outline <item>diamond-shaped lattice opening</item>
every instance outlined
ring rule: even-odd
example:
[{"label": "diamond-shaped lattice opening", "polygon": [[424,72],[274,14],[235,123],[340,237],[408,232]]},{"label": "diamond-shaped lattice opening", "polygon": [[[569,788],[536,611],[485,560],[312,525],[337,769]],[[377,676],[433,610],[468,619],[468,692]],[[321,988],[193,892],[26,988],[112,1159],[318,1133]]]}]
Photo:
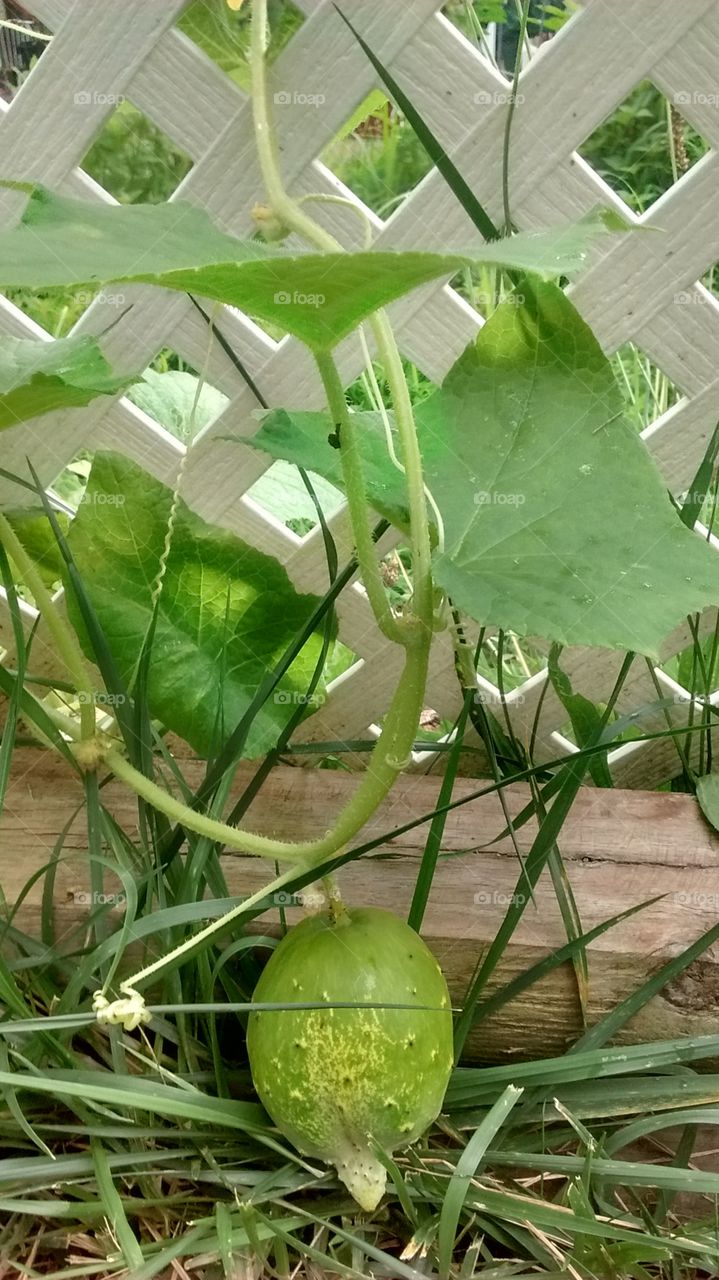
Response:
[{"label": "diamond-shaped lattice opening", "polygon": [[[24,288],[6,288],[3,292],[5,297],[27,316],[55,338],[66,336],[100,292],[100,288],[95,290],[86,286],[73,289],[58,286],[39,290]],[[104,293],[109,293],[113,286],[108,286]]]},{"label": "diamond-shaped lattice opening", "polygon": [[165,347],[158,355],[153,363],[142,375],[142,379],[128,389],[127,398],[184,445],[188,445],[219,416],[228,403],[228,397],[204,379],[198,395],[198,374],[176,353]]},{"label": "diamond-shaped lattice opening", "polygon": [[374,90],[361,104],[322,153],[321,159],[345,185],[381,218],[387,218],[432,167],[432,163],[414,131],[396,107],[389,102],[381,90]]},{"label": "diamond-shaped lattice opening", "polygon": [[641,432],[682,398],[682,393],[663,371],[639,348],[632,343],[626,343],[612,356],[612,364],[617,382],[624,398],[627,419]]},{"label": "diamond-shaped lattice opening", "polygon": [[[478,49],[508,75],[512,73],[516,63],[519,42],[521,9],[515,0],[447,0],[441,11]],[[524,58],[529,57],[568,23],[581,7],[575,0],[557,0],[553,3],[547,3],[542,0],[531,0],[528,13],[527,40]]]},{"label": "diamond-shaped lattice opening", "polygon": [[7,102],[11,101],[39,61],[51,41],[51,33],[37,18],[29,13],[27,9],[11,0],[4,0],[0,13],[4,25],[0,27],[0,97]]},{"label": "diamond-shaped lattice opening", "polygon": [[[238,9],[231,9],[225,0],[191,0],[177,24],[178,28],[187,36],[235,82],[244,89],[250,90],[250,75],[248,57],[250,34],[250,4],[241,5]],[[276,0],[270,11],[270,43],[268,51],[269,61],[273,60],[305,20],[302,12],[288,0]]]},{"label": "diamond-shaped lattice opening", "polygon": [[682,95],[677,93],[674,101],[669,101],[651,81],[644,80],[628,95],[579,148],[579,153],[629,206],[638,212],[644,212],[709,150],[709,144],[681,115]]},{"label": "diamond-shaped lattice opening", "polygon": [[191,161],[163,131],[127,100],[119,100],[82,162],[83,169],[122,204],[161,203],[170,197],[191,167]]},{"label": "diamond-shaped lattice opening", "polygon": [[[319,523],[317,511],[297,467],[287,461],[279,460],[272,464],[245,494],[265,512],[282,523],[300,538],[310,533]],[[333,485],[313,473],[307,473],[326,521],[343,505],[344,497]]]}]

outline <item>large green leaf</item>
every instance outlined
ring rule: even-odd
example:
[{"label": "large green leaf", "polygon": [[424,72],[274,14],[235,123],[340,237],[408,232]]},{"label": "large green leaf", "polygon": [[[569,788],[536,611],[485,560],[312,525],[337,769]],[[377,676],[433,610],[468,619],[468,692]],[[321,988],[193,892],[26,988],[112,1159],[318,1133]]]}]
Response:
[{"label": "large green leaf", "polygon": [[[179,501],[161,595],[148,680],[150,712],[205,756],[237,723],[266,673],[273,668],[292,637],[306,622],[317,602],[315,597],[297,594],[280,564],[230,533],[206,524]],[[152,614],[152,598],[172,504],[172,491],[124,457],[103,452],[95,457],[85,497],[70,530],[69,545],[122,677],[130,682]],[[313,636],[252,725],[246,755],[263,754],[273,743],[307,688],[320,652],[321,638]],[[82,637],[78,614],[70,600],[72,618]],[[307,711],[314,709],[322,697],[315,693]]]},{"label": "large green leaf", "polygon": [[131,379],[114,377],[95,340],[88,336],[60,339],[52,342],[3,336],[0,342],[0,430],[14,426],[23,421],[54,410],[84,406],[100,394],[113,394],[129,385]]},{"label": "large green leaf", "polygon": [[[510,299],[500,306],[450,372],[442,388],[417,407],[416,415],[427,480],[443,517],[446,547],[435,558],[435,577],[462,610],[484,624],[545,636],[564,644],[604,645],[656,656],[660,642],[683,616],[719,601],[719,560],[709,547],[682,524],[667,495],[662,478],[641,440],[622,418],[622,400],[606,356],[566,296],[556,286],[524,281],[525,304]],[[339,481],[337,454],[326,438],[333,429],[326,415],[272,413],[250,443]],[[359,413],[357,420],[371,502],[402,526],[405,518],[401,479],[382,445],[378,416]]]},{"label": "large green leaf", "polygon": [[203,211],[182,202],[160,205],[110,206],[67,199],[34,187],[20,225],[0,234],[0,287],[94,286],[101,282],[146,282],[211,298],[243,309],[282,328],[314,347],[334,346],[372,312],[421,285],[480,262],[553,275],[574,273],[586,258],[590,242],[599,230],[619,226],[616,215],[600,211],[557,231],[523,235],[481,246],[467,253],[371,252],[293,256],[286,248],[236,239],[217,230]]}]

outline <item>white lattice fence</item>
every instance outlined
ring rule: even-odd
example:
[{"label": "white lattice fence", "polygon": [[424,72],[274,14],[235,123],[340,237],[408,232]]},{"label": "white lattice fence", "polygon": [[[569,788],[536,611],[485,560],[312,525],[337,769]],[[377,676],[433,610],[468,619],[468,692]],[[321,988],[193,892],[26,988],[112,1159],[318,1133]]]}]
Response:
[{"label": "white lattice fence", "polygon": [[[0,122],[0,176],[33,180],[91,201],[111,199],[81,168],[82,159],[122,95],[153,120],[194,163],[174,196],[202,206],[223,229],[242,236],[252,230],[251,209],[263,192],[255,157],[250,106],[243,92],[174,25],[186,0],[32,0],[26,5],[55,35]],[[575,150],[642,79],[650,78],[714,148],[719,147],[719,0],[586,0],[581,10],[525,68],[514,128],[510,171],[513,215],[521,228],[538,229],[581,216],[599,202],[631,213]],[[697,281],[719,258],[719,154],[711,149],[641,220],[662,232],[606,239],[572,289],[573,299],[609,354],[631,340],[675,382],[683,398],[645,431],[645,439],[673,492],[687,488],[719,416],[719,302]],[[441,12],[437,0],[346,0],[346,11],[418,107],[492,215],[501,218],[502,153],[507,82]],[[376,82],[372,69],[328,0],[298,0],[306,20],[272,67],[273,88],[293,96],[292,109],[277,110],[284,173],[292,191],[351,194],[317,158]],[[300,588],[323,591],[327,574],[319,530],[301,540],[244,495],[265,468],[261,456],[226,442],[227,432],[252,434],[256,402],[227,357],[215,346],[209,357],[208,380],[230,396],[230,404],[192,448],[182,494],[194,510],[280,558]],[[64,412],[2,434],[2,466],[20,471],[28,454],[48,485],[80,449],[119,448],[164,481],[174,482],[182,451],[177,442],[125,399],[99,400],[85,410]],[[353,587],[339,603],[342,635],[362,661],[333,686],[327,705],[305,727],[313,738],[358,737],[381,716],[401,661],[374,628],[361,588]],[[108,358],[118,370],[137,371],[168,345],[196,367],[205,364],[208,330],[186,297],[140,286],[123,290],[122,316],[103,342]],[[442,284],[418,291],[391,309],[402,352],[434,380],[441,379],[482,321],[454,289]],[[247,318],[227,310],[217,321],[271,403],[301,408],[322,403],[311,360],[294,339],[275,343]],[[370,212],[378,247],[465,248],[478,237],[437,172],[431,172],[384,223]],[[567,716],[540,673],[508,697],[516,732],[527,737],[541,697],[539,748],[546,759],[572,748],[558,733]],[[622,785],[652,785],[675,761],[673,746],[663,743],[624,746],[613,758],[614,775]],[[584,694],[602,701],[610,689],[622,655],[576,649],[565,658]],[[458,710],[458,697],[450,647],[440,641],[433,659],[428,704],[446,716]],[[641,661],[621,696],[623,713],[657,700],[657,689]],[[347,246],[357,245],[360,221],[336,206],[316,206],[318,216]],[[99,334],[114,316],[112,301],[97,299],[82,317],[79,330]],[[7,334],[39,333],[12,303],[0,299],[0,323]],[[350,341],[339,353],[348,385],[363,367],[358,345]],[[691,642],[687,626],[666,639],[665,659]],[[51,650],[39,635],[32,665],[52,668]],[[6,194],[1,203],[5,225],[17,218],[19,199]],[[349,547],[341,511],[331,522],[343,551]],[[18,501],[10,486],[0,479],[0,504]],[[0,602],[0,642],[8,642],[7,612]],[[661,689],[670,697],[679,689],[658,669]],[[689,709],[679,704],[671,716],[681,723]],[[321,110],[307,99],[322,94]]]}]

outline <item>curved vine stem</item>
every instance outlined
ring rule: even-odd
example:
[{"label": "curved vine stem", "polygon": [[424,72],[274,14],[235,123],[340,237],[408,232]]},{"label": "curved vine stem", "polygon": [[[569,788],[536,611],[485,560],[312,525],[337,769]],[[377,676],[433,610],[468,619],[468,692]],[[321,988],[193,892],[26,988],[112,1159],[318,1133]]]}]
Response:
[{"label": "curved vine stem", "polygon": [[344,483],[358,564],[369,602],[378,625],[385,636],[397,643],[403,643],[402,625],[392,611],[377,562],[364,483],[357,432],[348,409],[336,364],[330,352],[315,352],[315,358],[322,380],[336,432],[338,436]]},{"label": "curved vine stem", "polygon": [[[410,395],[396,342],[386,314],[379,310],[368,321],[390,388],[407,482],[414,584],[413,613],[431,633],[433,596],[430,534],[422,466]],[[342,244],[315,222],[285,190],[280,168],[276,135],[271,118],[267,85],[265,50],[267,42],[267,0],[253,0],[251,44],[252,98],[258,156],[270,206],[277,219],[288,229],[295,232],[322,251],[335,253],[344,251]]]}]

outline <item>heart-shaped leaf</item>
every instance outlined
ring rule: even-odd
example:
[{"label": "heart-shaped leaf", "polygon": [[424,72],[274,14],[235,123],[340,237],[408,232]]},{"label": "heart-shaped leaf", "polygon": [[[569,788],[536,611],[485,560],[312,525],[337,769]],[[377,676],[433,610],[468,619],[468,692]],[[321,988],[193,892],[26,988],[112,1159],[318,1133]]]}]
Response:
[{"label": "heart-shaped leaf", "polygon": [[38,186],[32,193],[20,225],[0,233],[0,287],[96,284],[103,282],[147,282],[197,294],[241,308],[294,334],[314,348],[334,347],[368,315],[419,286],[479,263],[554,275],[574,273],[587,256],[590,243],[600,230],[617,228],[617,215],[600,211],[556,231],[518,235],[463,253],[405,252],[307,253],[297,256],[285,248],[237,239],[219,232],[203,211],[185,203],[129,206],[94,204],[59,197]]},{"label": "heart-shaped leaf", "polygon": [[[176,511],[170,550],[165,569],[148,678],[150,712],[204,756],[217,747],[238,722],[259,685],[318,604],[316,597],[296,593],[282,565],[227,531],[206,524],[180,501]],[[95,457],[85,497],[70,529],[68,542],[122,678],[130,683],[152,615],[153,596],[173,501],[172,490],[117,454],[101,453]],[[268,751],[299,702],[303,701],[320,652],[321,639],[314,634],[253,723],[245,753],[250,758]],[[83,639],[78,613],[69,598],[70,615]],[[319,689],[307,703],[308,713],[322,702]]]},{"label": "heart-shaped leaf", "polygon": [[51,341],[4,336],[0,342],[0,430],[14,426],[21,422],[55,410],[83,406],[101,394],[114,394],[130,384],[131,379],[114,377],[95,339],[88,336],[73,337]]},{"label": "heart-shaped leaf", "polygon": [[[622,400],[610,366],[598,343],[563,292],[553,285],[525,280],[522,306],[512,297],[500,306],[450,372],[442,388],[417,407],[416,417],[426,479],[444,520],[445,549],[435,555],[435,577],[461,609],[480,623],[546,637],[564,644],[602,645],[656,656],[661,641],[683,616],[719,601],[719,559],[709,547],[681,523],[646,447],[622,417]],[[339,481],[337,455],[326,440],[333,427],[326,415],[272,413],[250,443]],[[389,460],[377,414],[356,415],[369,497],[400,526],[405,522],[402,478]]]}]

